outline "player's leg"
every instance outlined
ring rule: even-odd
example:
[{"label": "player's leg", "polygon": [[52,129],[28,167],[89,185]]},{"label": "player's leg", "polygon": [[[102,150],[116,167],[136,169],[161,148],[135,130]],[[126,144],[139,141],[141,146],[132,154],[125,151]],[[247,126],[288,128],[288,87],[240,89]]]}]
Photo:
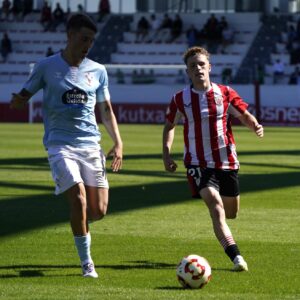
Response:
[{"label": "player's leg", "polygon": [[223,203],[223,205],[225,210],[226,218],[231,219],[235,219],[237,216],[239,209],[240,198],[239,194],[238,196],[229,197],[231,196],[223,196],[223,195],[221,196]]},{"label": "player's leg", "polygon": [[216,174],[218,178],[219,182],[219,186],[220,194],[222,198],[225,211],[226,215],[226,218],[231,219],[237,218],[237,214],[239,210],[240,200],[240,195],[239,197],[240,192],[238,174],[238,170],[218,170]]},{"label": "player's leg", "polygon": [[[64,147],[53,147],[48,149],[48,156],[53,178],[56,184],[56,188],[55,193],[58,194],[64,193],[70,205],[70,220],[72,231],[73,232],[75,245],[81,261],[81,265],[89,266],[92,261],[90,253],[90,235],[87,220],[87,210],[86,193],[82,177],[80,171],[80,163],[74,157],[76,158],[76,152],[70,153],[70,150]],[[89,267],[85,272],[83,268],[83,274],[93,278],[99,276]],[[68,158],[72,156],[72,159]]]},{"label": "player's leg", "polygon": [[[238,174],[238,170],[220,170],[216,173],[219,180],[219,188],[223,203],[226,216],[226,218],[232,219],[236,218],[237,214],[239,210],[240,200],[240,195],[239,197],[240,192]],[[238,253],[234,253],[234,255],[230,256],[234,263],[233,271],[241,271],[248,270],[247,264],[242,256]]]},{"label": "player's leg", "polygon": [[[85,277],[92,277],[97,278],[98,274],[96,273],[93,261],[91,258],[91,242],[92,240],[88,225],[88,219],[94,220],[101,219],[106,214],[108,201],[108,182],[106,177],[105,162],[105,157],[102,152],[96,149],[97,150],[87,150],[80,156],[84,156],[84,161],[80,158],[80,173],[84,183],[83,188],[85,192],[85,222],[87,230],[87,235],[84,235],[80,238],[76,238],[76,243],[78,252],[83,251],[80,255],[84,255],[84,261],[81,256],[82,271]],[[80,246],[80,240],[82,246]]]},{"label": "player's leg", "polygon": [[213,187],[208,187],[201,189],[200,194],[207,206],[209,210],[213,225],[214,232],[218,240],[224,249],[225,252],[233,262],[234,266],[233,270],[237,271],[248,270],[247,265],[241,255],[238,247],[226,222],[226,216],[224,207],[222,199],[218,191]]},{"label": "player's leg", "polygon": [[91,220],[99,220],[103,218],[106,214],[108,205],[109,192],[109,188],[100,188],[86,185],[85,187],[87,196],[88,218]]},{"label": "player's leg", "polygon": [[88,231],[87,220],[87,208],[86,193],[84,185],[82,182],[76,184],[67,190],[65,194],[70,206],[70,222],[72,230],[74,236],[82,236],[87,235]]},{"label": "player's leg", "polygon": [[226,237],[231,236],[231,232],[226,222],[225,216],[225,212],[222,199],[219,194],[219,193],[215,188],[211,187],[206,187],[201,190],[200,194],[209,210],[210,215],[212,220],[214,232],[217,238],[220,242],[226,238]]},{"label": "player's leg", "polygon": [[91,257],[91,243],[92,241],[88,226],[88,220],[98,220],[104,217],[106,213],[107,209],[108,201],[108,188],[100,188],[89,186],[85,186],[86,198],[85,213],[85,222],[87,230],[87,234],[79,237],[75,237],[75,243],[77,247],[78,253],[80,257],[84,277],[91,277],[96,278],[99,276],[95,270],[94,262]]},{"label": "player's leg", "polygon": [[84,185],[81,181],[80,183],[76,184],[66,191],[66,196],[70,206],[70,222],[74,237],[74,240],[81,263],[83,275],[84,277],[88,277],[97,278],[98,276],[95,270],[93,261],[91,255],[91,237],[87,220],[87,206],[86,193]]},{"label": "player's leg", "polygon": [[105,157],[102,151],[97,150],[95,151],[91,151],[89,152],[84,164],[81,165],[81,173],[84,180],[86,193],[87,197],[87,204],[88,216],[90,220],[98,220],[104,217],[107,211],[108,202],[109,196],[109,186],[108,181],[106,175],[106,171],[105,166],[106,162]]},{"label": "player's leg", "polygon": [[[197,193],[204,200],[209,210],[213,225],[214,233],[227,254],[234,263],[234,269],[239,271],[243,270],[247,270],[247,265],[241,256],[238,248],[234,240],[230,230],[226,222],[226,215],[233,217],[237,211],[239,202],[235,202],[235,206],[229,201],[223,200],[219,192],[219,190],[227,197],[238,197],[239,192],[237,176],[237,172],[224,172],[213,169],[206,168],[202,168],[195,166],[187,166],[187,177],[193,198],[197,196]],[[228,212],[224,212],[226,208]],[[239,264],[244,262],[242,266]],[[236,262],[241,259],[237,264]]]}]

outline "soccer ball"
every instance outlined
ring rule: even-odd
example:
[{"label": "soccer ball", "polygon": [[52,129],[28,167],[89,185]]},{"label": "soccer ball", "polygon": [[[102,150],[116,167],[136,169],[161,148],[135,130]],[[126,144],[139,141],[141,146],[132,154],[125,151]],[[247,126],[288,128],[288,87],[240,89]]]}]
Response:
[{"label": "soccer ball", "polygon": [[194,289],[198,288],[202,288],[210,281],[211,277],[211,268],[207,260],[203,257],[193,254],[183,258],[178,265],[176,273],[178,280],[184,288],[190,288]]}]

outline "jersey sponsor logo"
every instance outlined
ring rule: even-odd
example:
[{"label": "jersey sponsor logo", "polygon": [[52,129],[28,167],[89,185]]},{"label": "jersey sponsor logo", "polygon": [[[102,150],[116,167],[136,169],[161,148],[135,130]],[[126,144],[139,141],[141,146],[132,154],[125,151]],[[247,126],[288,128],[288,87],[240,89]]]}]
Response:
[{"label": "jersey sponsor logo", "polygon": [[67,105],[69,105],[82,106],[86,104],[88,100],[88,96],[86,92],[82,90],[77,88],[73,88],[73,89],[67,91],[63,94],[62,98],[62,102]]}]

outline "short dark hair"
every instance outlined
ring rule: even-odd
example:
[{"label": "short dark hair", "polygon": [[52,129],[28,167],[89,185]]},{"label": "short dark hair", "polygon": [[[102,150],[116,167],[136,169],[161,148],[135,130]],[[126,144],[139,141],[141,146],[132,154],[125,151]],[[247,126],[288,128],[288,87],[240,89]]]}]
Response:
[{"label": "short dark hair", "polygon": [[196,47],[192,47],[186,50],[183,56],[183,59],[186,65],[187,63],[188,58],[197,54],[201,54],[206,56],[208,60],[210,59],[210,55],[208,51],[204,48],[203,47],[199,47],[195,46]]},{"label": "short dark hair", "polygon": [[95,23],[88,15],[81,13],[77,13],[72,15],[71,15],[67,22],[66,27],[67,32],[70,30],[79,30],[83,27],[90,29],[96,33],[97,31],[97,27]]}]

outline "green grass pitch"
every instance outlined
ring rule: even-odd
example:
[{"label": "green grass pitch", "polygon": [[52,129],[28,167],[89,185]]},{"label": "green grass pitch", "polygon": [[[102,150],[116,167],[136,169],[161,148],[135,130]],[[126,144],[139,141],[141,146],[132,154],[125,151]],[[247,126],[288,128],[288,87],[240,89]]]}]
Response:
[{"label": "green grass pitch", "polygon": [[[240,172],[241,192],[241,209],[237,220],[229,220],[229,225],[249,266],[249,273],[234,273],[230,271],[232,265],[214,236],[207,209],[201,200],[191,199],[187,185],[182,164],[182,128],[177,128],[173,152],[179,167],[175,175],[164,172],[161,155],[162,125],[120,125],[125,154],[123,170],[118,174],[109,173],[111,191],[109,211],[105,219],[91,225],[93,258],[100,276],[97,280],[82,278],[68,220],[68,207],[64,199],[53,195],[53,184],[42,142],[43,128],[41,124],[0,124],[0,299],[54,299],[123,299],[151,300],[156,299],[172,300],[177,299],[300,299],[300,128],[286,128],[270,127],[265,129],[265,138],[259,139],[244,127],[234,127],[241,168]],[[212,267],[212,280],[203,290],[185,290],[180,287],[175,275],[176,265],[182,257],[191,253],[206,256]],[[105,151],[111,146],[111,142],[104,131],[102,144]]]}]

